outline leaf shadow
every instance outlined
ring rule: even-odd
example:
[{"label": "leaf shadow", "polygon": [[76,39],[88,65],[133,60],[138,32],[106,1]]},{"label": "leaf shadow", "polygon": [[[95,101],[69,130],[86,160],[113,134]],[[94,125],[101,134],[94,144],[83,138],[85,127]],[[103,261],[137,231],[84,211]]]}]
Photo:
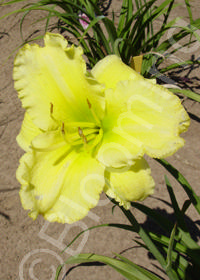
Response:
[{"label": "leaf shadow", "polygon": [[6,220],[11,221],[10,216],[5,213],[1,211],[0,210],[0,215],[6,219]]},{"label": "leaf shadow", "polygon": [[[200,220],[194,221],[188,216],[186,215],[184,215],[184,219],[189,231],[192,238],[195,242],[198,242],[200,238],[200,228],[198,227],[200,224]],[[157,234],[169,236],[170,238],[169,233],[168,233],[161,228],[155,221],[148,216],[145,222],[141,225],[143,226],[145,230],[152,232],[156,232]],[[176,223],[176,218],[174,214],[175,213],[168,213],[166,210],[159,207],[153,209],[160,214],[174,224]],[[170,203],[167,202],[166,203],[169,207]],[[173,210],[172,206],[171,207]]]},{"label": "leaf shadow", "polygon": [[106,264],[99,262],[91,262],[89,263],[84,263],[73,266],[67,270],[67,271],[63,277],[62,280],[66,279],[66,278],[73,270],[78,268],[79,267],[83,267],[98,266],[106,266]]}]

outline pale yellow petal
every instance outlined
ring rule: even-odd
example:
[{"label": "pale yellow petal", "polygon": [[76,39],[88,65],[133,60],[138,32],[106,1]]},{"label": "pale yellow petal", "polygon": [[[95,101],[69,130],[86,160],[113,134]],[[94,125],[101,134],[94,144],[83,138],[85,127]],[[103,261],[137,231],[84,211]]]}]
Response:
[{"label": "pale yellow petal", "polygon": [[133,165],[136,159],[142,155],[143,155],[143,148],[141,144],[136,141],[133,143],[132,138],[131,141],[127,138],[129,137],[124,137],[124,134],[116,133],[113,130],[106,132],[105,131],[103,139],[99,148],[96,156],[99,161],[105,166],[108,168],[121,168],[128,165]]},{"label": "pale yellow petal", "polygon": [[[132,81],[125,81],[118,84],[115,90],[110,89],[106,91],[106,100],[107,106],[106,115],[103,121],[103,128],[105,132],[110,131],[121,136],[134,145],[136,153],[135,156],[137,156],[139,147],[142,148],[142,152],[140,149],[140,155],[147,154],[152,157],[160,158],[169,156],[176,152],[178,149],[184,145],[184,140],[179,136],[181,132],[186,131],[190,122],[189,118],[178,97],[173,94],[161,86],[154,84],[147,80],[143,79],[142,80]],[[106,137],[109,133],[105,133],[104,136],[103,143],[107,143]]]},{"label": "pale yellow petal", "polygon": [[19,182],[20,182],[21,186],[20,192],[19,193],[21,200],[22,205],[25,210],[30,210],[31,216],[33,219],[37,218],[38,214],[35,197],[34,196],[34,186],[30,184],[29,185],[30,175],[30,169],[33,165],[34,161],[33,160],[32,151],[30,151],[26,153],[20,158],[19,164],[20,163],[18,168],[16,172],[16,177]]},{"label": "pale yellow petal", "polygon": [[66,145],[66,143],[63,137],[62,133],[60,129],[59,130],[43,132],[43,133],[37,136],[32,140],[31,147],[36,150],[39,151],[50,151]]},{"label": "pale yellow petal", "polygon": [[106,88],[114,88],[119,81],[128,80],[139,80],[143,77],[134,70],[133,69],[122,62],[121,58],[115,55],[108,55],[97,63],[91,71],[92,75],[101,83],[105,84]]},{"label": "pale yellow petal", "polygon": [[62,190],[58,199],[53,206],[46,214],[45,212],[45,218],[51,222],[72,223],[85,217],[90,209],[96,206],[99,200],[100,193],[102,192],[105,184],[104,173],[104,167],[99,164],[95,159],[90,157],[87,153],[77,155],[73,158],[68,168],[65,178],[64,182],[64,186]]},{"label": "pale yellow petal", "polygon": [[15,60],[14,65],[13,77],[15,81],[15,88],[18,92],[24,108],[26,108],[34,123],[41,129],[46,130],[58,127],[58,122],[73,121],[93,121],[94,117],[88,105],[88,99],[99,118],[102,118],[105,105],[103,95],[103,87],[97,83],[94,79],[87,78],[86,69],[86,65],[82,57],[83,52],[81,48],[67,47],[67,41],[59,34],[55,34],[47,33],[44,38],[45,42],[45,47],[40,47],[36,44],[30,45],[26,44],[18,53]]},{"label": "pale yellow petal", "polygon": [[79,220],[86,216],[89,210],[97,204],[105,183],[104,180],[104,169],[96,160],[86,153],[77,153],[66,146],[53,151],[43,152],[31,152],[22,157],[17,173],[17,178],[22,185],[20,195],[23,207],[30,210],[30,216],[35,219],[41,213],[44,217],[51,222],[71,223]]},{"label": "pale yellow petal", "polygon": [[107,195],[113,198],[117,201],[127,209],[130,207],[130,202],[135,201],[139,201],[143,200],[154,192],[154,188],[155,184],[151,176],[151,172],[149,167],[147,163],[144,159],[141,159],[136,161],[134,165],[129,168],[131,169],[124,171],[119,171],[107,173],[107,183],[105,189],[104,189]]},{"label": "pale yellow petal", "polygon": [[30,117],[28,113],[26,112],[24,116],[24,119],[21,128],[20,132],[16,138],[17,142],[22,149],[26,151],[30,150],[31,143],[34,138],[42,132],[33,122]]}]

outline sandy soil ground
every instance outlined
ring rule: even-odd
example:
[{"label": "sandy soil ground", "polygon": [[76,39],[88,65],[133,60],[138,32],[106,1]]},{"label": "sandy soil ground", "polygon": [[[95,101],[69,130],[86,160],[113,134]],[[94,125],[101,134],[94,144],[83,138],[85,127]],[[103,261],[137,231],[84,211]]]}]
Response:
[{"label": "sandy soil ground", "polygon": [[[0,57],[1,64],[0,97],[0,223],[0,280],[27,280],[31,279],[45,280],[54,279],[56,267],[71,255],[80,252],[89,252],[113,256],[113,252],[119,253],[123,251],[124,256],[145,267],[162,275],[157,263],[150,257],[144,249],[137,247],[133,240],[134,235],[121,230],[106,228],[96,229],[87,233],[75,242],[72,247],[63,254],[59,254],[64,248],[80,230],[102,223],[115,222],[128,223],[117,208],[112,215],[112,206],[103,195],[98,206],[90,212],[84,220],[72,225],[50,224],[40,217],[35,221],[31,220],[21,206],[18,192],[20,187],[15,177],[15,173],[19,159],[23,153],[17,144],[15,138],[19,132],[24,113],[13,86],[12,71],[14,55],[12,51],[22,43],[19,30],[19,16],[12,15],[0,22],[0,44],[1,48]],[[199,138],[200,134],[200,104],[187,99],[184,103],[191,117],[191,125],[185,136],[186,146],[168,160],[182,172],[200,196],[200,174],[199,170],[200,148]],[[164,183],[165,170],[152,160],[149,160],[156,183],[155,194],[143,202],[165,213],[172,220],[172,208],[166,204],[169,200]],[[119,280],[124,278],[113,270],[105,266],[79,267],[70,272],[67,279],[114,279]],[[36,22],[33,26],[31,23],[45,15],[35,12],[25,20],[23,31],[24,39],[35,30],[39,31],[36,35],[43,34],[44,27],[41,22]],[[197,91],[199,87],[200,72],[198,68],[191,71],[181,70],[176,77],[177,81],[182,82],[180,78],[186,76],[190,78],[188,85]],[[192,206],[188,212],[188,222],[191,227],[194,238],[198,240],[200,233],[200,220]],[[181,50],[173,59],[183,60],[188,59],[193,55],[197,58],[200,54],[200,46],[196,44],[193,48]],[[187,197],[180,187],[170,178],[180,203]],[[133,211],[140,222],[149,227],[155,226],[151,221],[133,209]],[[189,22],[185,6],[177,8],[173,16],[186,16],[183,20]],[[22,6],[20,3],[16,5],[5,7],[0,7],[0,16]],[[200,11],[200,5],[198,0],[194,0],[190,2],[193,7],[194,17],[199,17]],[[120,7],[121,1],[112,2],[116,10]],[[192,225],[191,220],[196,221]],[[10,59],[6,60],[11,53]]]}]

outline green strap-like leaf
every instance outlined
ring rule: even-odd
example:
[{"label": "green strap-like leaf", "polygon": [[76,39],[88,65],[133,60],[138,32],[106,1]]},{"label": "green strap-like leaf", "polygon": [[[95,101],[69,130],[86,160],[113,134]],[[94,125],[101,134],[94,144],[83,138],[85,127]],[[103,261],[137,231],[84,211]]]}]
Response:
[{"label": "green strap-like leaf", "polygon": [[[136,266],[131,265],[124,261],[115,259],[105,256],[94,254],[80,254],[69,258],[65,263],[66,264],[84,263],[99,262],[103,263],[108,265],[117,271],[127,279],[132,280],[152,280],[153,278],[150,278],[147,274],[142,271],[142,269],[138,269],[138,266],[134,265]],[[59,276],[59,272],[58,270],[57,276]],[[154,278],[155,280],[160,279],[158,278]]]},{"label": "green strap-like leaf", "polygon": [[[198,94],[194,92],[189,90],[182,89],[172,88],[174,89],[170,88],[169,89],[170,91],[174,93],[180,93],[191,99],[193,99],[195,101],[200,102],[200,94]],[[200,211],[200,207],[199,205],[199,209]]]},{"label": "green strap-like leaf", "polygon": [[200,198],[195,192],[191,186],[182,174],[173,166],[170,163],[163,159],[156,159],[161,165],[165,167],[165,169],[169,171],[172,176],[176,179],[183,188],[187,194],[195,208],[200,215]]},{"label": "green strap-like leaf", "polygon": [[169,181],[169,180],[165,174],[165,182],[167,187],[168,193],[169,193],[173,208],[174,212],[175,215],[177,220],[178,226],[182,228],[185,232],[188,232],[188,230],[184,220],[183,215],[180,209],[177,201],[172,187]]},{"label": "green strap-like leaf", "polygon": [[156,275],[151,273],[151,272],[132,262],[130,260],[119,254],[114,253],[117,257],[126,263],[127,263],[136,268],[152,280],[159,280],[162,279],[156,276]]},{"label": "green strap-like leaf", "polygon": [[170,236],[168,249],[167,252],[167,257],[166,261],[167,261],[166,271],[167,271],[171,268],[172,268],[173,253],[175,237],[177,225],[175,223],[175,225],[172,231]]},{"label": "green strap-like leaf", "polygon": [[131,205],[135,208],[139,210],[146,215],[152,219],[164,230],[169,233],[170,233],[173,227],[173,223],[168,219],[164,216],[162,215],[157,211],[137,202],[132,202]]},{"label": "green strap-like leaf", "polygon": [[149,235],[137,221],[136,219],[129,210],[126,210],[122,207],[118,205],[123,212],[125,214],[129,221],[132,225],[135,232],[138,233],[141,238],[146,246],[147,246],[149,250],[154,256],[155,257],[166,272],[170,280],[179,280],[179,279],[175,271],[171,268],[170,269],[166,271],[166,263],[165,259],[158,249],[155,244],[152,240]]}]

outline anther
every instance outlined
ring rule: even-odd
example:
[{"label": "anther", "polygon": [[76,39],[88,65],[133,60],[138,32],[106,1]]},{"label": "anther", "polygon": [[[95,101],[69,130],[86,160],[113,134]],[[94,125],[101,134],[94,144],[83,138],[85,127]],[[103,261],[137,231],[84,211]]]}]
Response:
[{"label": "anther", "polygon": [[53,121],[57,124],[59,124],[59,123],[55,118],[53,115],[54,107],[52,102],[50,102],[50,116]]},{"label": "anther", "polygon": [[63,135],[65,134],[64,125],[64,123],[62,123],[61,131]]},{"label": "anther", "polygon": [[91,108],[91,104],[87,98],[87,102],[88,104],[90,110]]},{"label": "anther", "polygon": [[83,133],[82,129],[79,127],[78,128],[78,132],[79,136],[83,139],[84,143],[87,144],[87,139]]},{"label": "anther", "polygon": [[93,109],[91,104],[89,100],[87,98],[87,101],[89,108],[90,109],[93,116],[97,123],[98,124],[100,125],[100,122],[94,110]]},{"label": "anther", "polygon": [[50,113],[52,116],[53,112],[53,103],[50,103]]},{"label": "anther", "polygon": [[87,140],[86,136],[84,134],[83,136],[83,140],[86,145],[88,143]]},{"label": "anther", "polygon": [[81,138],[83,137],[83,132],[81,128],[79,126],[78,129],[78,133]]}]

